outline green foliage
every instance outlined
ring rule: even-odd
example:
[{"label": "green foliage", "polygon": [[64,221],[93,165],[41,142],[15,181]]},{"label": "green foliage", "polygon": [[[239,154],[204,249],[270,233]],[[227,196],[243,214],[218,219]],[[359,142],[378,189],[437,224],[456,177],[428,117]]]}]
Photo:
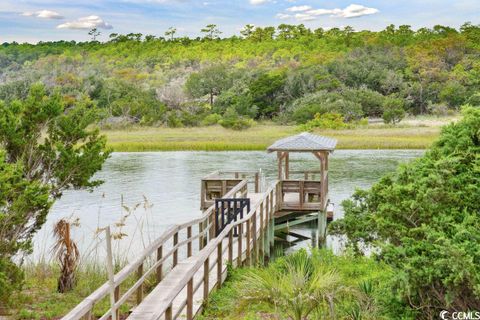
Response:
[{"label": "green foliage", "polygon": [[391,96],[385,98],[383,105],[384,110],[382,116],[385,123],[394,125],[400,122],[405,116],[404,103],[402,99]]},{"label": "green foliage", "polygon": [[463,119],[457,123],[453,123],[443,128],[441,136],[422,158],[402,166],[393,174],[384,177],[368,191],[357,191],[351,200],[343,202],[345,218],[335,222],[330,226],[333,233],[346,235],[349,243],[359,254],[364,247],[373,247],[378,258],[392,267],[394,271],[391,295],[397,297],[413,311],[418,310],[417,318],[431,319],[437,317],[440,310],[478,310],[480,306],[480,265],[475,262],[480,260],[480,239],[478,232],[480,224],[480,117],[480,109],[468,107],[463,110]]},{"label": "green foliage", "polygon": [[98,102],[98,107],[105,109],[104,117],[123,117],[131,120],[136,123],[145,124],[151,124],[162,119],[165,112],[165,105],[156,99],[154,90],[145,91],[137,86],[126,81],[115,79],[104,81],[99,83],[92,95]]},{"label": "green foliage", "polygon": [[311,131],[314,129],[344,129],[348,127],[348,124],[345,123],[342,115],[337,113],[326,113],[322,115],[317,113],[313,119],[301,126],[301,131]]},{"label": "green foliage", "polygon": [[388,280],[392,276],[389,268],[376,262],[372,259],[363,257],[354,257],[350,254],[336,256],[331,251],[314,249],[309,253],[304,249],[277,259],[266,267],[260,267],[228,271],[233,274],[222,289],[212,295],[201,319],[251,319],[266,318],[315,319],[349,319],[353,311],[363,319],[388,319],[388,312],[386,307],[390,302],[384,299],[384,294],[388,287]]},{"label": "green foliage", "polygon": [[0,297],[6,298],[10,290],[22,284],[18,280],[19,273],[10,262],[13,257],[28,253],[31,249],[31,241],[34,234],[44,223],[51,204],[62,195],[63,191],[69,189],[86,188],[91,189],[102,182],[90,179],[100,168],[109,155],[105,150],[106,141],[104,137],[100,136],[98,130],[87,129],[97,118],[97,112],[92,102],[87,98],[76,101],[75,106],[67,108],[58,92],[48,96],[43,85],[32,85],[26,100],[15,100],[9,103],[0,102],[0,259],[0,279],[7,285],[1,287]]},{"label": "green foliage", "polygon": [[332,92],[332,93],[321,91],[307,95],[293,102],[290,108],[294,120],[298,123],[305,123],[314,118],[316,114],[335,113],[343,114],[342,115],[345,121],[353,121],[361,118],[363,114],[362,108],[359,103],[345,99],[340,93]]},{"label": "green foliage", "polygon": [[242,130],[246,129],[250,127],[254,124],[253,120],[243,116],[239,115],[233,108],[229,108],[225,113],[219,123],[222,127],[237,130]]},{"label": "green foliage", "polygon": [[271,117],[279,112],[279,101],[278,103],[279,94],[283,87],[285,80],[284,75],[277,75],[261,74],[258,78],[251,82],[249,86],[249,92],[252,104],[258,109],[258,117]]},{"label": "green foliage", "polygon": [[[222,38],[218,26],[211,24],[201,30],[204,36],[193,39],[176,36],[177,29],[172,27],[167,30],[164,37],[131,33],[125,35],[111,34],[108,42],[91,41],[78,43],[71,41],[43,42],[36,45],[12,43],[5,43],[0,46],[0,66],[3,82],[0,88],[0,99],[9,100],[25,98],[29,84],[41,80],[48,88],[59,87],[64,99],[70,103],[85,95],[97,103],[102,117],[111,118],[112,122],[123,119],[128,123],[152,125],[189,126],[195,123],[200,124],[205,114],[188,107],[195,103],[202,104],[207,97],[212,108],[209,112],[223,115],[229,107],[234,107],[238,114],[254,119],[268,119],[302,123],[312,120],[315,114],[329,112],[341,113],[347,122],[366,117],[381,117],[385,111],[388,118],[396,120],[398,112],[384,109],[384,98],[393,95],[403,100],[404,110],[413,115],[429,113],[432,106],[444,105],[455,111],[480,89],[480,72],[478,36],[480,27],[467,22],[459,30],[439,25],[414,31],[409,25],[389,26],[380,32],[354,31],[352,27],[312,30],[303,25],[282,24],[277,27],[255,27],[248,24],[241,32],[241,36]],[[324,98],[311,103],[318,95]]]},{"label": "green foliage", "polygon": [[202,121],[202,125],[205,126],[209,126],[214,125],[219,123],[222,118],[221,115],[214,113],[206,116]]},{"label": "green foliage", "polygon": [[214,97],[219,95],[222,91],[226,90],[232,86],[232,77],[228,72],[226,66],[222,65],[213,65],[215,66],[208,67],[197,73],[192,73],[184,85],[186,90],[193,98],[199,98],[208,95],[210,104],[213,105]]}]

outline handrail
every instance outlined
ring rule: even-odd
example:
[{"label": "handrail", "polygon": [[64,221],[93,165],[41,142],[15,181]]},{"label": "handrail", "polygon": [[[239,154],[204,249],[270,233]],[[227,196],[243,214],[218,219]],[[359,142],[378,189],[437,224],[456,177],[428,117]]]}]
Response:
[{"label": "handrail", "polygon": [[[158,319],[163,315],[168,313],[167,319],[175,319],[187,305],[187,319],[192,319],[192,299],[193,295],[200,286],[193,286],[193,277],[208,260],[215,250],[217,250],[217,268],[220,268],[223,258],[222,242],[228,237],[230,240],[233,228],[240,227],[247,222],[247,235],[250,235],[250,239],[247,238],[247,249],[263,230],[257,230],[256,226],[257,214],[258,209],[261,208],[261,214],[264,214],[263,209],[266,201],[268,210],[264,215],[266,222],[270,219],[268,215],[275,211],[273,204],[277,207],[277,200],[278,186],[279,182],[277,181],[264,194],[260,200],[251,209],[244,218],[229,224],[225,228],[219,235],[208,243],[197,256],[195,263],[188,269],[176,283],[173,289],[169,291],[167,296],[162,298],[156,305],[156,311],[154,315],[151,315],[151,319]],[[188,294],[186,303],[182,302],[180,310],[176,312],[175,316],[172,316],[172,307],[174,299],[187,287]],[[238,259],[242,260],[243,252],[238,252]],[[253,223],[253,229],[254,239],[251,238],[251,227]],[[265,224],[261,215],[260,220],[261,224],[264,228]],[[218,280],[218,286],[221,286],[221,277]],[[200,281],[205,281],[205,278]],[[275,197],[275,203],[273,200]],[[241,242],[240,238],[238,241]]]},{"label": "handrail", "polygon": [[[212,219],[215,208],[213,204],[200,217],[178,225],[171,226],[158,238],[153,242],[133,261],[129,263],[114,276],[114,285],[116,289],[131,275],[136,272],[142,271],[137,280],[121,297],[119,293],[114,307],[116,310],[137,290],[142,286],[147,276],[157,270],[157,278],[159,281],[163,274],[162,266],[167,257],[174,256],[174,267],[178,260],[178,249],[183,246],[187,245],[190,253],[193,241],[198,239],[200,250],[210,238],[208,235],[214,224],[208,222]],[[83,317],[91,318],[91,313],[95,305],[110,294],[110,284],[106,282],[87,297],[66,315],[61,320],[77,320]],[[241,180],[238,184],[223,196],[225,198],[235,198],[238,192],[244,193],[247,186],[247,180]],[[157,252],[156,262],[144,274],[143,267],[146,259]],[[168,252],[163,253],[163,247],[167,241],[173,239],[173,245]],[[187,239],[178,243],[178,234],[187,229]],[[199,224],[199,230],[197,235],[192,235],[192,227]],[[101,319],[110,314],[111,310],[110,308]]]}]

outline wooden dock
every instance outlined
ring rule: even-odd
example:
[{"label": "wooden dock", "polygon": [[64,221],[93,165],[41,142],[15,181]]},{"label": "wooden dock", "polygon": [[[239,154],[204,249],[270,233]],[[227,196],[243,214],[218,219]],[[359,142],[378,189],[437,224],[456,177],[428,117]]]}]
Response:
[{"label": "wooden dock", "polygon": [[[328,152],[332,151],[336,142],[328,138],[304,134],[280,140],[270,147],[268,151],[277,151],[279,164],[279,179],[262,192],[261,184],[261,172],[217,171],[202,179],[201,184],[200,206],[204,211],[201,217],[180,225],[173,226],[157,239],[136,258],[61,319],[68,320],[89,319],[120,319],[120,309],[124,304],[134,305],[127,319],[155,320],[162,319],[169,320],[183,318],[192,319],[199,313],[213,289],[221,287],[226,277],[227,265],[238,267],[261,263],[268,257],[273,246],[275,228],[279,230],[289,225],[318,220],[318,227],[324,240],[328,213]],[[312,152],[320,161],[320,169],[299,172],[289,171],[289,151]],[[110,299],[110,309],[99,317],[95,315],[95,306],[106,299]],[[146,281],[155,283],[153,289],[147,292]],[[301,179],[294,179],[289,176],[300,173]],[[316,173],[320,176],[319,180],[311,179]],[[132,285],[130,281],[132,277],[136,279]],[[280,221],[275,227],[275,219]]]}]

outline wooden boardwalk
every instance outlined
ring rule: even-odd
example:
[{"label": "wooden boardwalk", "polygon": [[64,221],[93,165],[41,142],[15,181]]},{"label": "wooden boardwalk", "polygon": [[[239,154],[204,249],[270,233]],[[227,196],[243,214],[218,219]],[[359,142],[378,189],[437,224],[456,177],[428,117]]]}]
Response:
[{"label": "wooden boardwalk", "polygon": [[[96,290],[61,319],[68,320],[119,319],[121,306],[134,305],[128,319],[156,320],[161,319],[171,320],[181,318],[192,319],[198,314],[214,288],[219,288],[226,277],[227,263],[235,267],[263,262],[264,257],[269,255],[275,232],[275,218],[279,219],[278,229],[313,220],[318,216],[318,227],[324,240],[327,220],[328,194],[328,156],[335,149],[336,140],[307,133],[281,139],[269,146],[268,151],[277,153],[278,167],[278,179],[265,192],[260,192],[261,172],[216,171],[201,180],[200,208],[204,211],[201,217],[170,228],[117,274],[110,273],[109,281]],[[290,171],[290,152],[310,152],[319,160],[320,170]],[[98,318],[94,307],[107,298],[110,302],[110,309]],[[147,293],[146,280],[155,282],[154,288]],[[254,183],[254,189],[249,192],[248,185]],[[301,175],[300,179],[294,179],[290,175]],[[135,283],[130,284],[133,276]],[[193,247],[199,247],[195,253]]]},{"label": "wooden boardwalk", "polygon": [[[301,215],[317,212],[319,218],[324,214],[325,222],[321,224],[326,227],[326,196],[323,192],[325,188],[321,181],[289,180],[277,180],[264,192],[259,192],[259,175],[254,173],[254,192],[248,192],[248,184],[253,182],[243,174],[235,173],[233,178],[220,177],[217,171],[202,181],[201,202],[203,207],[208,206],[201,217],[180,225],[172,226],[133,261],[61,319],[68,320],[89,319],[120,319],[120,309],[124,304],[134,305],[127,319],[157,320],[162,319],[170,320],[182,318],[191,319],[200,312],[211,291],[221,286],[226,277],[227,265],[235,267],[260,263],[269,255],[274,238],[275,226],[274,218],[283,217],[294,211]],[[228,219],[215,207],[216,203],[215,199],[231,204],[233,200],[243,201],[248,200],[248,206],[242,207],[238,212],[236,204],[226,212]],[[111,308],[100,317],[95,316],[95,305],[106,299],[110,299]],[[146,292],[145,282],[153,278],[156,284],[151,292]],[[126,285],[127,279],[136,278],[134,285]],[[230,220],[231,209],[233,209],[235,220]],[[223,218],[219,220],[219,213]],[[194,251],[194,245],[198,250]],[[310,215],[309,221],[313,219]]]},{"label": "wooden boardwalk", "polygon": [[[213,289],[220,287],[226,276],[227,264],[234,266],[249,265],[261,259],[273,243],[273,215],[278,206],[278,183],[274,183],[267,191],[248,193],[248,180],[244,179],[239,181],[222,196],[226,198],[250,198],[250,210],[243,211],[243,218],[229,224],[217,235],[215,227],[215,211],[213,206],[207,209],[201,217],[181,225],[172,226],[159,238],[152,243],[144,252],[115,275],[112,282],[104,284],[62,318],[66,320],[87,319],[120,319],[119,309],[123,304],[134,302],[135,306],[127,319],[176,319],[182,317],[192,319],[199,311]],[[99,318],[95,316],[94,307],[103,300],[110,298],[111,308]],[[153,277],[156,279],[157,284],[151,292],[145,293],[145,281]],[[125,281],[133,276],[137,278],[136,283],[125,288]],[[198,246],[198,251],[194,253],[193,246]],[[169,268],[167,260],[172,262]],[[254,191],[259,191],[257,185]]]}]

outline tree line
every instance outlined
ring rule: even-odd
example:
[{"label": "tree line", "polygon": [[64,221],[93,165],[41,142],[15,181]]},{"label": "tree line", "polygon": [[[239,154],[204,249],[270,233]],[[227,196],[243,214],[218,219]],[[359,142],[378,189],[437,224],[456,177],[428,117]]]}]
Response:
[{"label": "tree line", "polygon": [[7,101],[25,97],[30,85],[40,81],[50,90],[59,90],[68,104],[87,96],[97,105],[104,124],[127,123],[176,127],[221,124],[238,128],[249,126],[253,120],[273,120],[278,122],[303,124],[325,114],[341,115],[346,123],[357,121],[366,117],[383,117],[386,122],[396,123],[406,114],[431,114],[442,115],[454,112],[463,104],[477,105],[480,101],[480,26],[466,23],[458,29],[440,25],[416,30],[406,25],[397,27],[390,25],[380,32],[354,31],[352,27],[312,30],[302,25],[283,24],[276,27],[255,27],[249,24],[237,35],[221,38],[222,34],[217,25],[209,25],[202,29],[204,36],[196,38],[177,37],[177,30],[173,27],[167,30],[164,37],[134,33],[124,35],[112,33],[107,42],[98,42],[98,30],[91,30],[92,41],[78,43],[73,41],[42,42],[35,44],[4,43],[0,48],[0,99]]}]

